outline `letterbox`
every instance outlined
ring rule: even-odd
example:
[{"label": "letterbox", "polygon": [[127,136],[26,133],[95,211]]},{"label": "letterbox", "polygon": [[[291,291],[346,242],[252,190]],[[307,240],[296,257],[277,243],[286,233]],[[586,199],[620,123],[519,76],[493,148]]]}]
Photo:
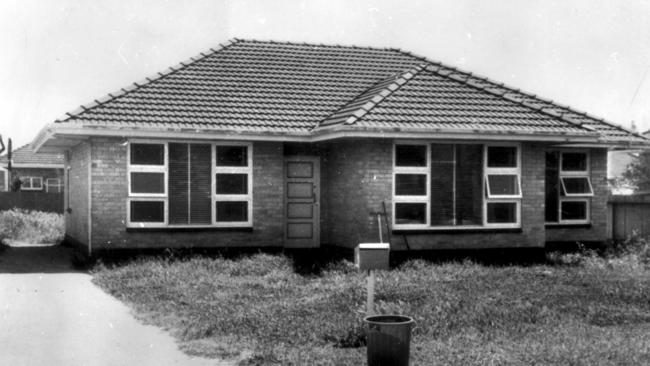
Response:
[{"label": "letterbox", "polygon": [[361,270],[374,270],[378,269],[389,270],[389,259],[390,245],[387,243],[360,243],[355,249],[355,266]]}]

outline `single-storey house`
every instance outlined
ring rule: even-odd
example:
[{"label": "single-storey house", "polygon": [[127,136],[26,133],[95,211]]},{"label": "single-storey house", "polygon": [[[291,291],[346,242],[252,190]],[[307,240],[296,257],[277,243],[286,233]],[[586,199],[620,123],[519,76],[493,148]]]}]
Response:
[{"label": "single-storey house", "polygon": [[41,152],[37,154],[27,144],[11,152],[11,169],[10,171],[8,154],[0,155],[0,192],[12,191],[12,186],[17,178],[21,182],[19,189],[23,191],[38,191],[50,193],[59,193],[63,192],[63,179],[64,157],[62,153],[45,153]]},{"label": "single-storey house", "polygon": [[378,242],[380,226],[394,250],[514,247],[542,247],[549,241],[601,241],[606,239],[607,151],[613,149],[646,148],[647,138],[593,116],[507,86],[398,49],[392,49],[245,40],[236,39],[82,107],[42,129],[32,144],[37,151],[65,151],[66,179],[72,193],[66,196],[66,236],[92,253],[109,249],[180,247],[265,247],[310,248],[329,245],[351,248],[362,242]]}]

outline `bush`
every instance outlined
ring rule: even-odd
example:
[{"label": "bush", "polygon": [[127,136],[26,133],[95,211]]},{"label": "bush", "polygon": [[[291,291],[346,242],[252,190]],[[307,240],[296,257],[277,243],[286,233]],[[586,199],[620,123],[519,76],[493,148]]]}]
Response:
[{"label": "bush", "polygon": [[31,211],[20,209],[11,209],[13,210],[0,211],[0,242],[5,240],[22,241],[33,243],[58,243],[63,240],[65,231],[63,215],[38,211]]}]

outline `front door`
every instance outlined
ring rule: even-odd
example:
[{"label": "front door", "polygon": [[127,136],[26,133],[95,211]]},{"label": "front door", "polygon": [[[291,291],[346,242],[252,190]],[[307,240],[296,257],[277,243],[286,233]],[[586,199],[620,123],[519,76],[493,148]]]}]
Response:
[{"label": "front door", "polygon": [[296,248],[318,247],[320,243],[320,210],[319,206],[320,194],[320,170],[319,157],[309,156],[297,156],[285,158],[285,223],[285,247]]}]

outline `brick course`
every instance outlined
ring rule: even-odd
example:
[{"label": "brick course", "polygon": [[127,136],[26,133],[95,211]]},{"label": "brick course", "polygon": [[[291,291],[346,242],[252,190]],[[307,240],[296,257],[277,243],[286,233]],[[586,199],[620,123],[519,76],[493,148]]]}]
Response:
[{"label": "brick course", "polygon": [[571,227],[567,226],[561,227],[546,227],[546,239],[548,242],[605,241],[607,237],[607,202],[609,193],[609,189],[607,183],[607,149],[590,149],[590,157],[591,181],[594,195],[591,199],[591,225],[585,226]]},{"label": "brick course", "polygon": [[[329,195],[327,206],[331,211],[327,225],[329,244],[351,248],[362,242],[375,242],[379,241],[378,226],[375,212],[382,212],[382,201],[385,201],[389,219],[392,215],[392,162],[393,140],[388,139],[350,140],[331,144],[327,157],[326,168],[329,179],[327,183]],[[391,243],[394,250],[403,250],[407,248],[404,238],[407,238],[410,249],[451,249],[505,247],[539,247],[544,245],[544,151],[540,145],[532,144],[522,144],[522,189],[524,197],[522,201],[522,229],[520,233],[494,231],[475,233],[467,230],[450,233],[444,232],[409,233],[391,236]]]},{"label": "brick course", "polygon": [[255,247],[282,246],[283,238],[283,186],[282,143],[256,142],[253,148],[253,230],[209,229],[186,230],[158,229],[136,231],[126,230],[126,205],[128,193],[127,180],[127,148],[115,139],[93,139],[92,179],[93,203],[93,249],[152,248],[211,247]]},{"label": "brick course", "polygon": [[[188,230],[158,229],[135,231],[126,229],[127,177],[127,148],[119,138],[95,138],[76,147],[69,153],[70,179],[70,206],[74,209],[67,215],[66,228],[69,236],[83,243],[87,243],[87,221],[88,163],[92,168],[92,250],[132,248],[195,247],[247,247],[282,246],[284,234],[284,183],[283,163],[286,152],[282,143],[254,142],[253,177],[253,230]],[[304,153],[321,155],[321,243],[351,248],[362,242],[378,242],[377,212],[381,212],[383,200],[391,218],[392,200],[392,163],[393,139],[356,139],[320,144]],[[521,231],[503,230],[472,232],[468,230],[437,232],[433,231],[393,235],[390,240],[395,250],[405,250],[407,238],[410,249],[453,249],[507,247],[542,247],[546,241],[596,241],[605,239],[607,187],[606,182],[606,149],[591,150],[591,173],[595,196],[592,200],[592,227],[550,229],[544,226],[544,208],[545,152],[549,146],[539,143],[522,143],[522,174]]]}]

